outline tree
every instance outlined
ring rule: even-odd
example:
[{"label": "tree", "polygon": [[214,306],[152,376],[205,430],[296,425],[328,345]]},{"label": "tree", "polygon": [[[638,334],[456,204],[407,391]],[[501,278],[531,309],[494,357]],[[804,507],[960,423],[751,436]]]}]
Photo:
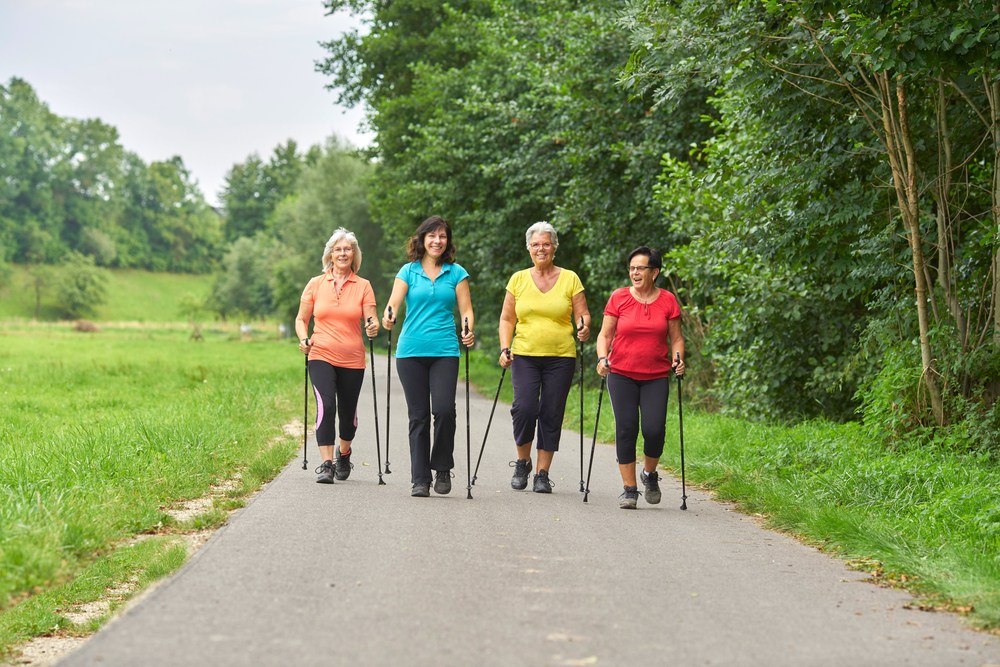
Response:
[{"label": "tree", "polygon": [[57,290],[57,302],[67,319],[75,319],[92,311],[106,301],[106,277],[101,269],[97,268],[92,258],[71,250],[66,256],[59,274]]}]

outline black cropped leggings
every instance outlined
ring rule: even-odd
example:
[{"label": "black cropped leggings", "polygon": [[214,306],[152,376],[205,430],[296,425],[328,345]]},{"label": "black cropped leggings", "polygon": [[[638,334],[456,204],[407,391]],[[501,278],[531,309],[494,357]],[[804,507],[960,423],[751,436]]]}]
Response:
[{"label": "black cropped leggings", "polygon": [[318,446],[334,446],[336,438],[334,413],[338,415],[340,440],[353,441],[357,430],[357,407],[366,369],[355,369],[336,367],[325,361],[313,359],[308,362],[309,373],[317,404],[317,416],[315,429]]},{"label": "black cropped leggings", "polygon": [[669,377],[640,381],[612,372],[608,376],[607,383],[615,420],[615,439],[618,464],[636,463],[636,444],[641,422],[641,430],[644,440],[644,456],[659,459],[663,451],[665,436],[665,423],[669,390]]}]

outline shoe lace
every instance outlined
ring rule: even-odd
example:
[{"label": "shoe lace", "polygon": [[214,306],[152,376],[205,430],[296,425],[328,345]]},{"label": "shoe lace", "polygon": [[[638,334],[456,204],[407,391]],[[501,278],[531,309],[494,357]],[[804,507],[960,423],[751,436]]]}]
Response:
[{"label": "shoe lace", "polygon": [[331,461],[324,461],[320,466],[315,469],[315,474],[321,474],[324,470],[329,469],[331,470],[335,468]]},{"label": "shoe lace", "polygon": [[509,467],[515,468],[515,475],[521,474],[523,475],[527,473],[527,469],[528,461],[517,460],[509,462]]}]

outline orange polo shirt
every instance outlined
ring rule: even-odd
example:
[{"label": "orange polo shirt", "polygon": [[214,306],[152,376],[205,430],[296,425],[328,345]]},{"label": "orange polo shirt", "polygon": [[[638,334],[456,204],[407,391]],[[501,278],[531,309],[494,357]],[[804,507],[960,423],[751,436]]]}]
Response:
[{"label": "orange polo shirt", "polygon": [[343,368],[362,369],[366,367],[366,351],[362,329],[363,306],[376,306],[375,295],[369,282],[353,273],[345,282],[338,296],[332,270],[310,280],[303,292],[301,302],[310,310],[314,320],[314,329],[311,339],[312,345],[309,355],[309,360],[318,359]]}]

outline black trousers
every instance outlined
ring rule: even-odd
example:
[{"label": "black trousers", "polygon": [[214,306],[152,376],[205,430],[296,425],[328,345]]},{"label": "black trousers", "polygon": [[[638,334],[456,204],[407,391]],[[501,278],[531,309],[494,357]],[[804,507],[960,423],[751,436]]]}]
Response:
[{"label": "black trousers", "polygon": [[334,413],[338,415],[340,439],[353,442],[358,428],[357,407],[366,369],[352,369],[333,366],[324,360],[310,360],[307,364],[317,403],[317,416],[315,429],[318,446],[331,446],[335,444],[335,426]]},{"label": "black trousers", "polygon": [[[454,451],[456,424],[456,413],[455,400],[459,367],[459,357],[397,357],[397,373],[403,388],[408,407],[409,427],[409,443],[411,462],[411,483],[432,482],[432,471],[450,471],[454,466]],[[431,420],[432,416],[434,429],[433,448],[431,444]]]},{"label": "black trousers", "polygon": [[543,357],[514,355],[511,370],[511,379],[513,390],[513,399],[511,411],[515,444],[519,446],[530,442],[534,439],[537,422],[537,449],[545,451],[558,451],[567,398],[573,381],[576,359],[571,357]]},{"label": "black trousers", "polygon": [[636,463],[636,444],[641,422],[641,429],[644,440],[644,456],[659,459],[663,451],[665,435],[665,422],[669,392],[669,377],[640,381],[613,372],[608,375],[607,382],[615,420],[615,439],[618,464]]}]

